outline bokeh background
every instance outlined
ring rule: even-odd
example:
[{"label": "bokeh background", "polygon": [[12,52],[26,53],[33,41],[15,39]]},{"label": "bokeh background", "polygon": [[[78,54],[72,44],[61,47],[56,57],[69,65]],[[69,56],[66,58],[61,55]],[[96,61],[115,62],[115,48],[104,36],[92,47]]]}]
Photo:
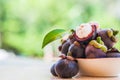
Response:
[{"label": "bokeh background", "polygon": [[[91,21],[95,21],[99,22],[102,28],[112,28],[120,30],[120,4],[120,0],[0,0],[0,48],[5,50],[9,52],[13,52],[17,55],[19,55],[29,57],[37,57],[42,58],[44,57],[46,53],[50,55],[55,55],[57,48],[55,44],[56,42],[52,43],[48,47],[44,49],[41,49],[42,41],[45,34],[51,30],[55,28],[73,29],[79,24]],[[120,50],[120,33],[118,36],[118,42],[115,46]],[[57,41],[58,44],[60,42],[58,41]],[[47,53],[48,51],[49,48],[49,53]],[[51,53],[50,51],[51,49]]]}]

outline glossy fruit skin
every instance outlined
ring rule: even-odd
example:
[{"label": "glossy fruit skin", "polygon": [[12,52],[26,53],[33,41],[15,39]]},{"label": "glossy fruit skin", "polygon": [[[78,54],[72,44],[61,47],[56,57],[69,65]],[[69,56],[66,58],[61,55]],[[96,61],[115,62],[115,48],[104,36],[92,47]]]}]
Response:
[{"label": "glossy fruit skin", "polygon": [[60,59],[56,64],[55,66],[55,70],[59,77],[64,78],[71,78],[77,74],[79,70],[78,65],[75,61],[70,60],[66,59]]},{"label": "glossy fruit skin", "polygon": [[75,39],[73,35],[71,36],[70,34],[70,37],[63,43],[59,46],[59,51],[61,51],[61,53],[67,55],[69,47],[75,40]]},{"label": "glossy fruit skin", "polygon": [[68,51],[68,49],[71,43],[70,40],[68,40],[62,45],[61,49],[61,53],[67,55]]},{"label": "glossy fruit skin", "polygon": [[88,45],[85,50],[86,59],[87,58],[102,58],[106,57],[106,53],[104,52],[100,49],[93,47],[95,46]]},{"label": "glossy fruit skin", "polygon": [[116,52],[110,52],[106,54],[108,56],[106,57],[113,58],[120,58],[120,53]]},{"label": "glossy fruit skin", "polygon": [[109,38],[107,34],[107,30],[100,30],[96,33],[98,33],[98,36],[100,36],[102,40],[107,47],[109,49],[113,47],[115,43],[116,42],[114,42]]},{"label": "glossy fruit skin", "polygon": [[53,64],[50,70],[50,71],[53,76],[57,76],[57,75],[55,71],[55,64]]},{"label": "glossy fruit skin", "polygon": [[74,43],[70,45],[68,52],[68,55],[70,53],[72,57],[77,58],[85,58],[85,49],[80,45],[75,45]]}]

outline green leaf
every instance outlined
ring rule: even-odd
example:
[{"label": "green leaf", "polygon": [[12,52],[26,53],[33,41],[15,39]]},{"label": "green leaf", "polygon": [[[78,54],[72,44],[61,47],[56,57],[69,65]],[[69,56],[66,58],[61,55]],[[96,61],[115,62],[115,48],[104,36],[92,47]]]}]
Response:
[{"label": "green leaf", "polygon": [[43,48],[48,44],[53,41],[61,38],[62,36],[66,31],[67,30],[61,29],[56,29],[51,31],[46,34],[43,40],[42,47]]},{"label": "green leaf", "polygon": [[120,32],[118,30],[114,30],[113,33],[114,37],[115,36]]}]

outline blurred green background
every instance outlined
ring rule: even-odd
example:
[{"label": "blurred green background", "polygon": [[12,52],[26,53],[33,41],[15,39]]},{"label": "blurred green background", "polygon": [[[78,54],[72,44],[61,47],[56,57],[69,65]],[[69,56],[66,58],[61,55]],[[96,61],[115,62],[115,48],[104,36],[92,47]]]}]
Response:
[{"label": "blurred green background", "polygon": [[[43,51],[41,48],[42,41],[45,34],[52,29],[57,28],[62,28],[69,29],[74,28],[78,25],[84,22],[95,21],[99,22],[102,28],[110,28],[119,29],[120,25],[120,11],[119,7],[120,3],[120,0],[0,0],[0,47],[3,49],[10,51],[12,51],[19,55],[28,56],[32,56],[43,57],[44,55]],[[119,41],[118,42],[115,46],[120,50],[120,33],[118,36]]]}]

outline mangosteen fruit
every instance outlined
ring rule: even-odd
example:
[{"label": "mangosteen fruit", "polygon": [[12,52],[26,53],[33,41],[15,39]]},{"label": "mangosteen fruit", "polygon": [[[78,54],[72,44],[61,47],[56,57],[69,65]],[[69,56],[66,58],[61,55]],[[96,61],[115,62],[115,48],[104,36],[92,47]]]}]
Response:
[{"label": "mangosteen fruit", "polygon": [[117,36],[118,32],[117,30],[110,29],[106,29],[104,30],[100,30],[97,32],[98,36],[100,36],[102,40],[107,47],[108,49],[112,48],[117,41],[116,34]]},{"label": "mangosteen fruit", "polygon": [[81,24],[76,30],[74,34],[75,37],[77,41],[81,42],[85,44],[88,44],[90,42],[88,41],[92,41],[91,40],[96,38],[97,34],[96,31],[97,33],[96,29],[97,31],[96,26],[93,26],[89,23],[83,23],[85,24]]},{"label": "mangosteen fruit", "polygon": [[97,40],[91,40],[85,50],[86,59],[87,58],[102,58],[106,57],[107,47],[106,47],[101,39],[101,37],[97,37]]},{"label": "mangosteen fruit", "polygon": [[70,40],[68,40],[62,45],[61,49],[61,53],[67,55],[68,51],[68,49],[71,43]]},{"label": "mangosteen fruit", "polygon": [[77,62],[73,60],[70,60],[66,58],[62,59],[61,59],[56,63],[55,68],[55,72],[57,73],[58,77],[63,78],[71,78],[75,76],[78,72],[79,70]]},{"label": "mangosteen fruit", "polygon": [[68,51],[67,55],[71,56],[75,58],[85,58],[85,51],[84,53],[85,49],[86,48],[82,48],[84,47],[78,42],[76,41],[72,44],[71,44],[68,50]]},{"label": "mangosteen fruit", "polygon": [[74,39],[73,34],[69,35],[68,39],[66,41],[62,41],[62,43],[59,47],[59,51],[61,51],[61,53],[67,55],[69,47],[75,40],[75,37]]}]

